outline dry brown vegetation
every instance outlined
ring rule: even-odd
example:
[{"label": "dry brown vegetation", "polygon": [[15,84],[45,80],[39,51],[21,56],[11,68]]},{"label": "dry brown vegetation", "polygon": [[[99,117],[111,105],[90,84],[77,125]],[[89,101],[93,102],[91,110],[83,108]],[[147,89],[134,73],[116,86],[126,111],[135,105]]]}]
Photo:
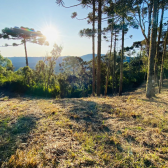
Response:
[{"label": "dry brown vegetation", "polygon": [[145,87],[141,87],[133,93],[126,93],[121,97],[117,96],[113,97],[96,97],[65,99],[39,99],[16,97],[18,98],[10,98],[4,97],[0,99],[0,167],[18,168],[25,167],[25,168],[58,167],[62,168],[67,167],[108,167],[129,167],[127,168],[136,167],[168,167],[168,80],[166,80],[163,89],[162,94],[158,94],[152,99],[145,98]]}]

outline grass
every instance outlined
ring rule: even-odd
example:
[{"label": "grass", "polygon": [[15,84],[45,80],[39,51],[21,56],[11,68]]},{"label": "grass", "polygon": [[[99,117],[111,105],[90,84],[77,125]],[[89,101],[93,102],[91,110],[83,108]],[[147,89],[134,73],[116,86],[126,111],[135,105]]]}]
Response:
[{"label": "grass", "polygon": [[139,168],[142,167],[168,167],[168,113],[167,108],[168,96],[168,80],[166,80],[163,89],[162,94],[156,94],[156,97],[149,99],[145,98],[144,86],[134,92],[126,94],[121,97],[117,96],[113,97],[103,97],[99,98],[95,97],[67,99],[42,99],[24,98],[20,97],[16,98],[1,98],[0,103],[0,167],[5,168],[18,168],[22,167],[26,168],[57,167],[61,168],[72,167],[100,167],[98,168],[107,167]]}]

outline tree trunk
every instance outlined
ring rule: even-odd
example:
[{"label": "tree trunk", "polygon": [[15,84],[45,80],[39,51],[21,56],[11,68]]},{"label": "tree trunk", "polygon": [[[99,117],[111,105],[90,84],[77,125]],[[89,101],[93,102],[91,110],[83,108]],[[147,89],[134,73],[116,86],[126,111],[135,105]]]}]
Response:
[{"label": "tree trunk", "polygon": [[153,14],[152,29],[150,45],[149,55],[148,62],[148,74],[147,79],[146,92],[146,96],[147,98],[151,98],[151,97],[155,96],[154,81],[154,61],[156,50],[156,45],[157,29],[157,14],[158,14],[157,10],[158,0],[153,0]]},{"label": "tree trunk", "polygon": [[148,42],[146,42],[147,48],[147,53],[149,57],[149,52],[150,42],[151,28],[151,20],[152,8],[152,4],[153,4],[152,0],[150,0],[149,4],[148,5],[148,19],[149,23],[148,28]]},{"label": "tree trunk", "polygon": [[140,62],[141,64],[142,52],[142,46],[141,44],[140,50],[139,63],[139,73],[141,69]]},{"label": "tree trunk", "polygon": [[168,29],[167,31],[164,43],[164,48],[162,56],[162,60],[161,67],[160,75],[159,88],[159,93],[161,93],[161,90],[163,78],[163,69],[164,59],[166,52],[166,45],[168,38]]},{"label": "tree trunk", "polygon": [[113,33],[113,29],[112,31],[113,24],[110,26],[112,26],[111,29],[111,39],[110,50],[110,54],[108,60],[107,74],[106,79],[105,93],[105,97],[107,95],[107,91],[108,83],[109,76],[110,64],[110,58],[112,57],[111,53],[112,49],[112,43]]},{"label": "tree trunk", "polygon": [[93,70],[92,74],[93,78],[92,85],[92,95],[95,96],[95,33],[94,35],[95,27],[95,0],[93,0],[93,21],[92,25],[93,27],[92,42],[92,49],[93,55],[92,68],[92,72]]},{"label": "tree trunk", "polygon": [[26,66],[28,66],[28,61],[27,52],[26,45],[26,41],[24,37],[24,46],[25,50],[26,62]]},{"label": "tree trunk", "polygon": [[114,52],[113,65],[113,74],[112,81],[113,79],[113,83],[112,90],[114,95],[115,91],[116,88],[114,90],[114,84],[116,86],[116,78],[115,74],[116,68],[116,39],[117,41],[116,36],[116,32],[115,30],[115,34],[114,47]]},{"label": "tree trunk", "polygon": [[154,74],[155,84],[156,82],[158,87],[158,66],[157,68],[158,64],[157,66],[158,62],[159,52],[159,47],[160,41],[162,30],[163,19],[164,13],[164,6],[162,6],[162,10],[160,22],[159,32],[157,45],[156,48],[155,62],[154,69]]},{"label": "tree trunk", "polygon": [[123,77],[123,64],[124,50],[124,15],[122,19],[123,19],[122,23],[123,21],[122,26],[122,48],[121,55],[120,70],[120,74],[119,89],[119,96],[122,96],[122,91]]},{"label": "tree trunk", "polygon": [[101,28],[102,12],[101,10],[102,6],[102,1],[100,0],[98,2],[98,44],[97,48],[98,46],[97,55],[97,96],[100,96],[100,92],[101,86],[100,87],[101,81]]}]

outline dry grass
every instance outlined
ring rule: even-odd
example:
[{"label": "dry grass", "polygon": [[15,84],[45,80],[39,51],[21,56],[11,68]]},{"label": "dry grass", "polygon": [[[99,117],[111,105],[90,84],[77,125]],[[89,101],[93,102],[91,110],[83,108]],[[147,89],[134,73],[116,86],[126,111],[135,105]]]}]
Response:
[{"label": "dry grass", "polygon": [[131,93],[127,93],[121,97],[117,96],[113,97],[100,97],[102,98],[93,97],[74,99],[57,99],[53,100],[17,98],[8,99],[7,97],[0,99],[0,166],[3,168],[9,167],[14,168],[24,168],[58,167],[62,168],[71,167],[110,167],[137,167],[168,167],[168,82],[166,79],[162,94],[156,94],[155,98],[150,99],[145,98],[144,86]]}]

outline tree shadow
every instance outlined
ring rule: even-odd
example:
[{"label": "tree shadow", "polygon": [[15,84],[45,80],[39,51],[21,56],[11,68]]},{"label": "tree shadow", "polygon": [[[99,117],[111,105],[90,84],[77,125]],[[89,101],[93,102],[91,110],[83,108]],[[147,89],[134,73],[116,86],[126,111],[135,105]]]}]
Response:
[{"label": "tree shadow", "polygon": [[142,101],[150,102],[159,103],[163,104],[168,105],[168,103],[164,101],[165,100],[159,97],[160,100],[161,99],[163,101],[158,101],[158,99],[157,101],[158,97],[155,96],[155,99],[151,98],[153,99],[142,99]]},{"label": "tree shadow", "polygon": [[1,166],[3,162],[9,159],[11,155],[13,155],[16,151],[20,144],[26,144],[26,143],[28,136],[28,135],[32,129],[36,127],[36,123],[37,119],[34,115],[29,115],[25,116],[20,116],[18,117],[16,122],[14,121],[10,121],[10,116],[6,116],[5,119],[1,120],[0,121],[0,166]]},{"label": "tree shadow", "polygon": [[54,98],[48,97],[45,95],[41,96],[37,96],[32,94],[33,95],[29,94],[30,95],[22,93],[11,92],[6,90],[2,90],[0,87],[0,101],[3,101],[3,98],[13,99],[12,98],[18,99],[23,101],[32,100],[38,100],[40,99],[51,100]]},{"label": "tree shadow", "polygon": [[69,105],[70,103],[70,107],[68,107],[68,113],[66,114],[69,119],[77,123],[78,124],[83,126],[83,129],[85,129],[85,131],[102,132],[109,132],[111,131],[109,127],[108,126],[104,124],[104,121],[113,117],[108,117],[108,118],[103,115],[103,111],[109,113],[105,110],[109,109],[113,109],[114,108],[110,105],[106,104],[100,104],[93,101],[87,101],[80,99],[58,99],[60,100],[55,100],[54,103],[60,103],[62,107],[62,108],[66,109],[67,108],[66,103]]}]

